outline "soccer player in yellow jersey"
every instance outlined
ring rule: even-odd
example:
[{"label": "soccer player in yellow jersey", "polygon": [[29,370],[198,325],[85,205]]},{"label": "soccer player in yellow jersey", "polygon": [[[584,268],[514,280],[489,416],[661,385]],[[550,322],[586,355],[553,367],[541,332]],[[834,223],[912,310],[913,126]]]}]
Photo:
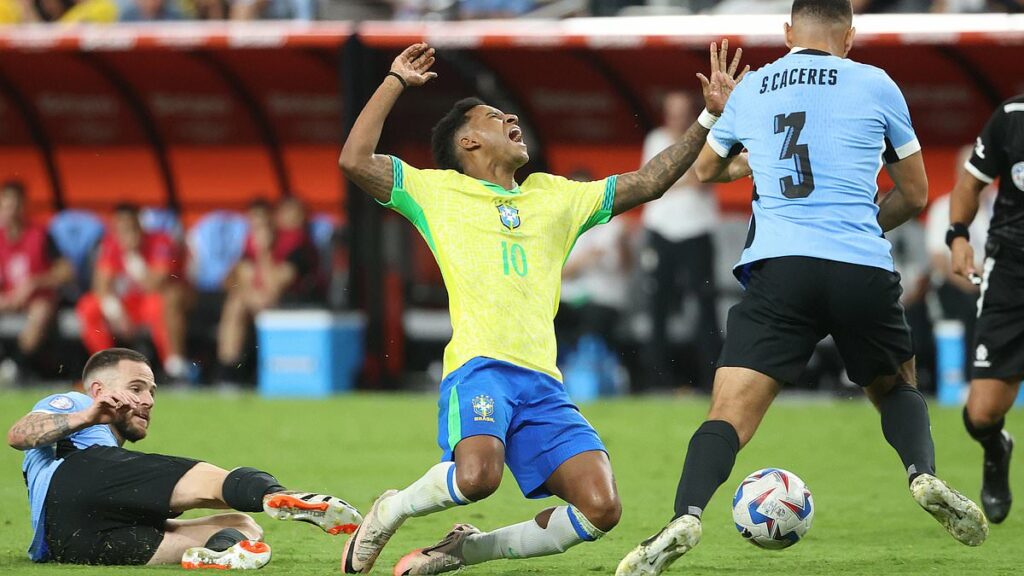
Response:
[{"label": "soccer player in yellow jersey", "polygon": [[397,158],[374,153],[386,118],[401,93],[433,79],[434,50],[422,43],[408,47],[398,57],[354,124],[340,156],[340,168],[361,188],[383,204],[407,217],[418,229],[437,260],[449,294],[453,336],[445,352],[439,404],[439,439],[443,461],[403,491],[388,491],[379,497],[343,551],[342,572],[368,574],[385,544],[406,519],[482,500],[497,490],[506,463],[527,499],[558,495],[569,505],[547,509],[526,522],[488,532],[459,524],[439,544],[407,554],[395,567],[394,574],[436,574],[499,558],[526,558],[560,553],[581,542],[596,540],[616,525],[622,512],[609,460],[601,439],[565,393],[557,367],[553,321],[559,302],[561,268],[579,235],[617,214],[660,196],[691,166],[735,84],[740,50],[727,66],[727,43],[711,45],[711,78],[699,74],[707,108],[677,143],[636,171],[585,184],[538,172],[517,183],[515,172],[529,160],[518,118],[472,98],[459,101],[433,129],[432,148],[437,170],[416,169]]}]

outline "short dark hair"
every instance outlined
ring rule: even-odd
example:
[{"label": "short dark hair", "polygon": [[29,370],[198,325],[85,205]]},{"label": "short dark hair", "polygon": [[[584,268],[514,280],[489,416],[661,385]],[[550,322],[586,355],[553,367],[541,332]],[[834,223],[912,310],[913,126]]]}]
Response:
[{"label": "short dark hair", "polygon": [[24,201],[26,196],[26,189],[23,181],[12,179],[3,182],[0,186],[0,191],[4,194],[14,194],[20,201]]},{"label": "short dark hair", "polygon": [[469,97],[458,101],[446,115],[433,127],[431,141],[432,152],[436,167],[443,170],[449,169],[463,172],[463,168],[457,156],[457,148],[454,137],[456,133],[468,120],[467,115],[468,111],[477,106],[486,105],[484,101],[476,97]]},{"label": "short dark hair", "polygon": [[269,211],[272,209],[272,205],[270,201],[264,197],[261,196],[251,200],[247,206],[247,210],[260,210]]},{"label": "short dark hair", "polygon": [[828,21],[848,23],[852,23],[853,10],[850,0],[794,0],[792,7],[791,18],[795,20],[798,16],[809,16],[824,21]]},{"label": "short dark hair", "polygon": [[134,216],[138,216],[140,212],[140,208],[136,204],[128,202],[122,202],[114,205],[114,214],[126,214]]},{"label": "short dark hair", "polygon": [[106,368],[115,367],[123,360],[138,362],[151,366],[147,357],[139,352],[125,348],[110,348],[100,351],[92,355],[87,361],[83,370],[82,376],[83,384],[87,386],[89,382],[89,377],[95,372]]}]

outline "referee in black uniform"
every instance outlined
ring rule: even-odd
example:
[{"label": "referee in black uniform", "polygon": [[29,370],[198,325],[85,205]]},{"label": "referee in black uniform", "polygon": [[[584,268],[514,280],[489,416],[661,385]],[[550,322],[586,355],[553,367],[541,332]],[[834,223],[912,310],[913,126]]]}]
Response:
[{"label": "referee in black uniform", "polygon": [[1009,484],[1009,466],[1014,440],[1004,428],[1005,415],[1012,407],[1024,376],[1024,93],[1002,103],[988,121],[977,141],[973,154],[965,165],[966,171],[952,191],[949,229],[946,240],[952,251],[952,267],[955,273],[978,281],[973,250],[969,242],[968,227],[976,216],[981,189],[998,179],[999,187],[989,231],[983,268],[980,273],[981,291],[978,302],[978,319],[975,333],[969,397],[964,412],[964,422],[968,433],[984,447],[982,502],[986,514],[993,523],[1002,522],[1008,514],[1012,500]]}]

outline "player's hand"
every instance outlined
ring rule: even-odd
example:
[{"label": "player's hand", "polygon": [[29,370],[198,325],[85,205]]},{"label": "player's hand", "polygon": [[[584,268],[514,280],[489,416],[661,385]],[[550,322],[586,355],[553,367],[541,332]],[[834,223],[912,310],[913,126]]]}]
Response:
[{"label": "player's hand", "polygon": [[428,81],[437,77],[437,73],[428,71],[435,62],[434,53],[436,52],[425,43],[417,43],[405,49],[393,62],[390,71],[397,74],[403,78],[408,86],[422,86]]},{"label": "player's hand", "polygon": [[124,419],[140,406],[141,401],[135,394],[125,391],[112,391],[101,393],[87,410],[87,421],[93,425],[106,424]]},{"label": "player's hand", "polygon": [[973,248],[965,238],[959,237],[953,239],[951,246],[952,269],[953,273],[968,279],[972,276],[976,276],[976,272],[974,264],[974,252]]},{"label": "player's hand", "polygon": [[710,46],[710,79],[699,72],[697,76],[700,80],[707,110],[712,114],[718,116],[722,114],[729,96],[735,87],[750,69],[749,65],[744,67],[737,77],[737,73],[742,56],[742,48],[738,48],[735,52],[731,64],[728,60],[728,39],[723,39],[720,48],[713,42]]}]

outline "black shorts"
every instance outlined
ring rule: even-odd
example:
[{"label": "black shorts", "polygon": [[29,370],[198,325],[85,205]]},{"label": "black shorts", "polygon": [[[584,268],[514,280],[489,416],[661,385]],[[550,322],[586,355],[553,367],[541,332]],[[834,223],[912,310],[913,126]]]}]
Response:
[{"label": "black shorts", "polygon": [[1016,379],[1024,375],[1024,251],[1006,247],[990,242],[986,248],[982,289],[978,302],[979,314],[975,329],[973,346],[971,374],[972,379]]},{"label": "black shorts", "polygon": [[865,387],[879,377],[896,374],[901,365],[913,357],[911,334],[900,301],[901,291],[899,274],[878,268],[808,257],[781,257],[759,261],[752,265],[746,291],[741,301],[729,310],[725,344],[717,366],[750,368],[784,383],[794,383],[803,371],[818,342],[827,335],[832,334],[851,381]]},{"label": "black shorts", "polygon": [[59,563],[113,565],[142,565],[150,560],[163,539],[166,520],[180,515],[170,510],[170,501],[175,485],[198,461],[184,458],[135,452],[116,447],[95,446],[70,453],[54,473],[45,500],[45,539],[52,560]]}]

